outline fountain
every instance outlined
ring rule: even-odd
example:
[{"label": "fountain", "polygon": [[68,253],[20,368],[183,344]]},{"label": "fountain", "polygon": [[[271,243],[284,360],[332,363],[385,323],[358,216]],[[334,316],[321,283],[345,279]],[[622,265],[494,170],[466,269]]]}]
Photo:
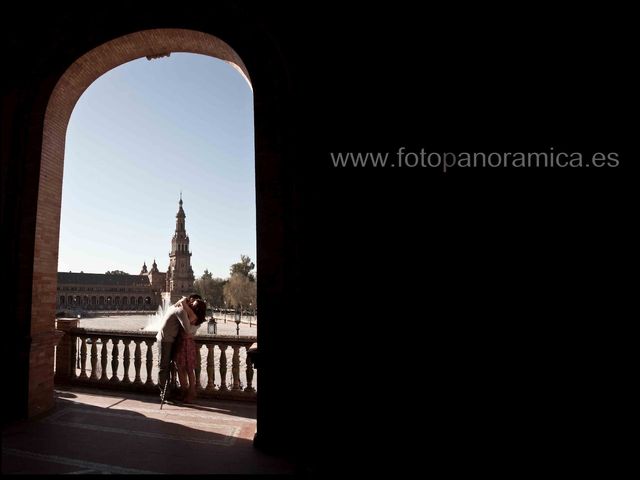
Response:
[{"label": "fountain", "polygon": [[147,325],[141,329],[147,331],[158,331],[158,330],[167,310],[171,305],[169,298],[163,297],[161,306],[160,304],[157,310],[153,315],[148,315]]}]

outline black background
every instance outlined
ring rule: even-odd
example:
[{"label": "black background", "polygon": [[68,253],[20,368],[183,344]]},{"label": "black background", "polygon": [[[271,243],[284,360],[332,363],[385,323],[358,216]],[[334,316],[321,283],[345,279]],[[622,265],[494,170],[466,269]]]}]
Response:
[{"label": "black background", "polygon": [[[467,469],[500,472],[541,470],[561,460],[564,469],[600,465],[604,433],[620,411],[612,407],[626,386],[622,371],[628,364],[622,345],[630,315],[622,310],[630,295],[628,275],[634,276],[630,246],[636,214],[634,209],[636,147],[630,142],[637,133],[637,109],[630,86],[637,83],[631,52],[632,38],[628,12],[553,7],[417,9],[406,6],[353,8],[323,4],[300,7],[240,5],[224,7],[267,33],[279,47],[293,94],[287,142],[298,160],[291,168],[296,241],[286,253],[297,259],[290,311],[306,313],[290,332],[291,342],[305,341],[296,353],[297,371],[315,380],[291,379],[300,399],[291,416],[304,419],[306,432],[299,441],[303,472],[326,474],[340,470],[402,472]],[[407,151],[462,152],[582,152],[587,159],[595,152],[618,152],[619,168],[547,169],[461,169],[445,173],[429,168],[333,168],[330,152],[395,152],[404,145]],[[8,32],[13,41],[9,59],[29,70],[27,53],[38,44],[23,35],[57,19],[60,28],[75,28],[90,36],[92,23],[150,21],[160,12],[110,4],[96,4],[96,15],[58,9],[22,16]],[[217,7],[174,6],[176,19],[217,14]]]},{"label": "black background", "polygon": [[[308,241],[303,257],[308,263],[310,298],[339,312],[335,322],[319,317],[312,331],[312,367],[334,370],[325,389],[314,393],[318,430],[326,432],[318,448],[332,441],[340,445],[317,461],[331,466],[344,459],[356,468],[431,471],[437,465],[450,469],[543,470],[556,461],[571,468],[596,467],[605,457],[606,426],[614,426],[619,411],[607,402],[622,403],[626,360],[621,334],[627,326],[622,306],[630,291],[624,272],[630,267],[634,151],[629,143],[635,122],[631,118],[629,36],[623,14],[536,8],[518,12],[480,8],[453,12],[379,9],[317,16],[319,28],[300,23],[287,53],[299,95],[302,169],[317,186],[303,202],[316,213],[299,221]],[[582,152],[586,158],[597,151],[620,153],[621,165],[615,169],[464,170],[445,174],[429,169],[334,169],[328,160],[328,151],[395,152],[401,145],[410,151],[550,151]],[[327,329],[342,336],[354,351],[346,365],[326,356]]]}]

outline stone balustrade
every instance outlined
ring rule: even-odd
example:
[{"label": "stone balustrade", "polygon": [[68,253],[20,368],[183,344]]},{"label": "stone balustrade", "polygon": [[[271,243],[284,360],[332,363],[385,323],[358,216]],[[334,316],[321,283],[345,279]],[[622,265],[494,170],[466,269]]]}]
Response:
[{"label": "stone balustrade", "polygon": [[[59,385],[79,385],[105,389],[121,389],[139,392],[157,393],[157,357],[156,332],[103,330],[78,328],[76,319],[57,319],[57,329],[65,333],[56,349],[55,382]],[[195,339],[199,354],[196,359],[196,376],[198,396],[203,397],[256,401],[256,374],[251,363],[246,361],[247,351],[255,341],[256,337],[197,335]]]}]

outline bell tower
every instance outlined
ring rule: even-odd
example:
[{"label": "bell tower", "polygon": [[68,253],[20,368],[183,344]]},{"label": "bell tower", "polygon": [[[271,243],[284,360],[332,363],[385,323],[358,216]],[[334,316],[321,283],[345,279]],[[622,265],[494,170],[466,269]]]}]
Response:
[{"label": "bell tower", "polygon": [[179,207],[176,217],[176,228],[171,243],[171,250],[169,254],[170,261],[166,279],[166,292],[169,293],[171,303],[175,302],[182,296],[187,296],[193,292],[195,278],[190,262],[191,253],[189,250],[189,236],[186,234],[185,221],[186,216],[183,207],[182,193],[180,193]]}]

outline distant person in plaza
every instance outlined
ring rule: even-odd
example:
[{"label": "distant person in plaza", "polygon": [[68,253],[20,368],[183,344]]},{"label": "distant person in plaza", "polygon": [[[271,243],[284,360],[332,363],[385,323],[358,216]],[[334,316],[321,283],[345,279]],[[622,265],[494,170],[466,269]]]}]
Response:
[{"label": "distant person in plaza", "polygon": [[195,299],[190,303],[186,303],[185,308],[188,318],[189,323],[185,329],[180,331],[176,340],[173,359],[177,367],[180,386],[180,398],[186,403],[191,403],[196,397],[196,378],[195,373],[197,350],[194,337],[199,327],[205,320],[206,309],[207,305],[202,299]]},{"label": "distant person in plaza", "polygon": [[[195,301],[202,301],[201,296],[193,294],[188,297],[183,297],[177,302],[168,308],[163,318],[156,337],[158,344],[158,376],[160,392],[161,396],[166,383],[169,377],[170,365],[173,355],[174,344],[180,331],[186,331],[190,329],[189,310],[193,316],[191,305]],[[167,391],[167,398],[173,396],[173,392]]]}]

